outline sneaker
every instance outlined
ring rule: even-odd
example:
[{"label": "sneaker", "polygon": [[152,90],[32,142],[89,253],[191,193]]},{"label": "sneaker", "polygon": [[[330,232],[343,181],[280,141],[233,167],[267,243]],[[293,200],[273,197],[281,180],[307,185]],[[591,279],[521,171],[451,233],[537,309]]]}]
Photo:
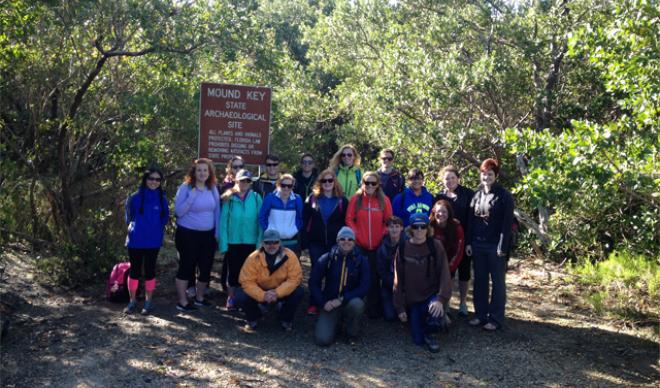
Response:
[{"label": "sneaker", "polygon": [[499,327],[497,324],[490,322],[483,326],[483,329],[487,331],[495,331],[499,329]]},{"label": "sneaker", "polygon": [[474,327],[482,325],[482,321],[478,318],[473,318],[467,323],[471,326],[475,326]]},{"label": "sneaker", "polygon": [[200,301],[196,297],[194,300],[194,305],[198,307],[211,307],[212,305],[210,302],[205,299]]},{"label": "sneaker", "polygon": [[196,287],[190,287],[186,289],[186,296],[189,298],[194,298],[196,295]]},{"label": "sneaker", "polygon": [[248,333],[252,333],[256,331],[258,324],[258,322],[256,321],[247,321],[247,322],[244,327],[244,331]]},{"label": "sneaker", "polygon": [[292,322],[281,321],[281,327],[287,332],[291,332],[293,327],[293,326]]},{"label": "sneaker", "polygon": [[307,315],[313,316],[314,315],[318,315],[318,310],[316,306],[312,305],[310,305],[307,310]]},{"label": "sneaker", "polygon": [[153,303],[149,301],[145,301],[143,308],[141,311],[141,315],[148,315],[152,313],[154,309],[154,307]]},{"label": "sneaker", "polygon": [[430,336],[424,336],[424,341],[429,351],[433,353],[437,353],[439,351],[440,347],[437,341],[434,337]]},{"label": "sneaker", "polygon": [[135,301],[130,301],[123,311],[126,314],[132,314],[136,311],[137,307],[137,302]]},{"label": "sneaker", "polygon": [[459,306],[459,308],[458,315],[464,317],[468,316],[468,311],[467,306],[465,303],[461,303]]},{"label": "sneaker", "polygon": [[176,309],[180,311],[187,312],[197,310],[197,309],[193,304],[193,303],[188,302],[185,306],[178,303],[177,302]]},{"label": "sneaker", "polygon": [[235,298],[231,296],[230,295],[227,299],[225,306],[227,311],[236,311],[237,309],[235,301]]}]

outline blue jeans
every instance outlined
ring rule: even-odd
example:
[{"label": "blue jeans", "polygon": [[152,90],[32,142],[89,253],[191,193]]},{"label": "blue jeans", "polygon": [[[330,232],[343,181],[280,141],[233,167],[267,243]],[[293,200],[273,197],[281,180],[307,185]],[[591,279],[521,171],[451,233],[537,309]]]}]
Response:
[{"label": "blue jeans", "polygon": [[397,315],[393,303],[393,291],[391,287],[384,286],[386,287],[381,286],[380,292],[384,319],[387,321],[394,321],[397,317]]},{"label": "blue jeans", "polygon": [[360,323],[365,307],[364,301],[360,298],[356,297],[339,307],[329,312],[321,308],[319,313],[319,317],[316,323],[315,330],[315,342],[320,346],[329,346],[334,340],[341,320],[343,319],[346,329],[346,335],[349,337],[357,337],[359,331]]},{"label": "blue jeans", "polygon": [[420,345],[424,345],[424,337],[434,332],[437,332],[440,326],[440,320],[445,318],[441,316],[434,318],[429,312],[429,304],[437,299],[437,295],[432,295],[424,301],[412,304],[408,306],[408,317],[412,338],[414,343]]},{"label": "blue jeans", "polygon": [[[292,322],[297,308],[304,296],[304,291],[302,286],[299,286],[289,295],[278,300],[279,319],[283,322]],[[245,312],[247,321],[257,321],[262,315],[261,305],[267,306],[267,304],[258,302],[245,293],[242,288],[236,289],[235,300],[236,304]]]},{"label": "blue jeans", "polygon": [[[475,317],[482,322],[489,322],[494,324],[498,327],[502,325],[504,318],[506,299],[505,271],[506,265],[506,261],[504,257],[497,257],[497,245],[492,244],[472,243],[472,256],[474,268],[474,283],[473,296],[475,312]],[[490,288],[489,281],[491,281],[492,287],[492,292]]]}]

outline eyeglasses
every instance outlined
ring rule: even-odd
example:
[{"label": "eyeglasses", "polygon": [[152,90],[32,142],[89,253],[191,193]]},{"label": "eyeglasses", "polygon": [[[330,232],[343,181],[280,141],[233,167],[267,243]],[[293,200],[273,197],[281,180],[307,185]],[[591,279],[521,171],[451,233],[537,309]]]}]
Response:
[{"label": "eyeglasses", "polygon": [[279,163],[266,163],[266,166],[269,167],[275,167],[279,165]]},{"label": "eyeglasses", "polygon": [[380,159],[384,161],[393,161],[394,158],[392,157],[381,157]]},{"label": "eyeglasses", "polygon": [[251,179],[247,178],[246,179],[242,179],[238,181],[241,183],[251,183]]},{"label": "eyeglasses", "polygon": [[315,162],[312,160],[304,160],[303,159],[302,164],[309,165],[313,164]]},{"label": "eyeglasses", "polygon": [[293,184],[286,184],[282,183],[281,182],[280,187],[284,189],[284,188],[288,188],[289,189],[293,188]]},{"label": "eyeglasses", "polygon": [[264,241],[263,243],[266,245],[276,245],[280,244],[280,241]]},{"label": "eyeglasses", "polygon": [[378,182],[370,181],[366,181],[364,182],[365,186],[378,186]]},{"label": "eyeglasses", "polygon": [[334,181],[334,179],[321,179],[320,182],[321,183],[323,184],[328,183],[333,183]]},{"label": "eyeglasses", "polygon": [[427,229],[427,225],[423,224],[420,224],[416,225],[411,225],[411,229],[414,230],[425,230]]},{"label": "eyeglasses", "polygon": [[353,157],[353,154],[351,153],[342,153],[341,156],[345,158],[348,158]]},{"label": "eyeglasses", "polygon": [[148,177],[147,180],[150,181],[161,182],[162,180],[162,178],[158,177]]},{"label": "eyeglasses", "polygon": [[341,242],[345,242],[349,241],[352,242],[355,240],[351,238],[340,238],[339,241]]},{"label": "eyeglasses", "polygon": [[241,169],[245,166],[241,164],[242,165],[232,165],[232,169],[237,170]]}]

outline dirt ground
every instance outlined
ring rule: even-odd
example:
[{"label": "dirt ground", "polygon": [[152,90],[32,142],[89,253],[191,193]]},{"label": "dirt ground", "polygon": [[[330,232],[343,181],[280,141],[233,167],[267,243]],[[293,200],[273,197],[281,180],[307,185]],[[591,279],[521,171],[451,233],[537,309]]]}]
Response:
[{"label": "dirt ground", "polygon": [[214,386],[263,387],[286,386],[417,386],[440,386],[453,387],[486,386],[508,387],[659,386],[658,340],[651,328],[633,328],[592,316],[579,302],[556,267],[529,259],[513,261],[507,277],[508,291],[507,320],[503,330],[493,333],[467,326],[467,319],[457,318],[448,334],[440,334],[441,350],[435,354],[413,344],[404,324],[365,319],[361,339],[354,344],[340,338],[329,348],[319,348],[313,342],[314,317],[305,316],[306,303],[300,308],[293,332],[284,333],[274,316],[267,317],[256,333],[243,333],[241,313],[228,313],[224,308],[225,295],[219,292],[217,277],[210,298],[215,306],[191,313],[180,313],[175,309],[173,279],[176,268],[175,253],[169,248],[161,252],[155,301],[157,309],[153,316],[122,315],[123,305],[108,303],[104,298],[105,278],[86,290],[67,290],[45,284],[22,253],[15,251],[3,252],[4,273],[0,282],[1,310],[11,323],[1,345],[0,383],[4,387],[46,386],[67,387],[156,387]]}]

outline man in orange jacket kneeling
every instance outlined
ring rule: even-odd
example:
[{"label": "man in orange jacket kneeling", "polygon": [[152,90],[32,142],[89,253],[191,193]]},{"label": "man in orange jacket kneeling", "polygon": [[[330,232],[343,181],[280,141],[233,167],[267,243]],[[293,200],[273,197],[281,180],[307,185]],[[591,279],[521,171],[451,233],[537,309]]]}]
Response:
[{"label": "man in orange jacket kneeling", "polygon": [[302,280],[302,272],[299,260],[293,251],[282,246],[279,232],[273,229],[268,229],[263,234],[262,247],[248,256],[240,272],[239,279],[241,287],[236,294],[236,304],[245,312],[247,323],[245,327],[247,331],[255,330],[262,315],[271,306],[276,306],[282,328],[286,331],[291,331],[293,326],[293,318],[297,308],[304,296],[304,291],[301,286]]}]

